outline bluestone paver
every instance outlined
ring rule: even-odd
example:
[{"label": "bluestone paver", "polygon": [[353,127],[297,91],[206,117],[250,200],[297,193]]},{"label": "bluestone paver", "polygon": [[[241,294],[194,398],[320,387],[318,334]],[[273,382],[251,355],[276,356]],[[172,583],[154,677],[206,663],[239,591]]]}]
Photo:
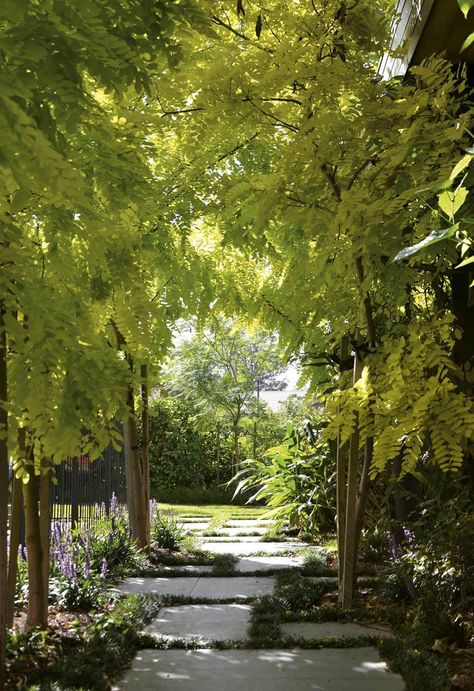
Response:
[{"label": "bluestone paver", "polygon": [[229,527],[246,527],[244,528],[266,525],[264,526],[269,526],[274,524],[276,522],[272,519],[260,519],[229,519],[224,522],[224,526]]},{"label": "bluestone paver", "polygon": [[248,576],[224,578],[220,577],[206,577],[202,578],[190,576],[181,577],[129,578],[117,587],[118,592],[132,594],[138,593],[179,596],[220,600],[225,599],[238,599],[254,597],[273,593],[274,579],[270,577],[256,577]]},{"label": "bluestone paver", "polygon": [[285,623],[280,626],[281,637],[295,637],[308,640],[317,638],[336,637],[356,638],[362,636],[375,636],[385,638],[393,635],[386,629],[373,626],[363,626],[355,623],[331,622],[314,623],[310,622],[296,622],[292,623]]},{"label": "bluestone paver", "polygon": [[163,635],[175,638],[189,638],[198,637],[208,641],[215,641],[238,640],[246,638],[251,609],[250,605],[240,604],[224,604],[220,605],[191,605],[163,608],[156,619],[146,628],[148,632],[155,635]]},{"label": "bluestone paver", "polygon": [[212,689],[230,691],[290,691],[403,691],[405,685],[399,676],[388,672],[376,649],[368,647],[354,649],[284,650],[225,650],[203,649],[186,651],[180,650],[143,650],[138,653],[131,668],[114,690],[167,691],[208,691]]},{"label": "bluestone paver", "polygon": [[196,574],[197,575],[208,573],[210,573],[213,571],[213,567],[209,565],[197,565],[190,564],[186,565],[164,566],[158,567],[166,572],[173,572],[175,571],[186,572],[192,575]]},{"label": "bluestone paver", "polygon": [[194,531],[198,532],[199,531],[205,530],[210,526],[210,522],[185,522],[183,523],[179,523],[180,527],[187,532]]},{"label": "bluestone paver", "polygon": [[[269,529],[272,526],[252,527],[243,526],[239,527],[227,527],[224,526],[215,528],[215,532],[219,533],[220,536],[241,537],[247,536],[254,537],[258,537],[252,534],[258,533],[258,535],[263,535],[267,534]],[[244,535],[240,535],[241,532]]]},{"label": "bluestone paver", "polygon": [[191,594],[193,598],[220,599],[237,599],[260,596],[261,595],[272,594],[274,587],[274,579],[270,577],[246,577],[231,577],[227,578],[219,577],[208,577],[199,579]]},{"label": "bluestone paver", "polygon": [[144,578],[136,577],[130,578],[120,584],[117,588],[121,593],[134,594],[138,593],[149,594],[167,595],[190,596],[198,582],[199,577],[195,576],[187,577],[170,577]]},{"label": "bluestone paver", "polygon": [[268,555],[270,556],[254,557],[248,557],[240,558],[235,565],[235,570],[238,572],[242,572],[249,573],[255,571],[271,571],[291,568],[295,568],[301,565],[302,561],[299,557],[275,556]]},{"label": "bluestone paver", "polygon": [[214,553],[227,553],[243,556],[258,552],[262,552],[276,555],[280,552],[288,550],[298,550],[303,549],[308,546],[301,543],[293,542],[261,542],[253,541],[251,542],[243,540],[238,542],[212,541],[205,541],[201,543],[202,549]]}]

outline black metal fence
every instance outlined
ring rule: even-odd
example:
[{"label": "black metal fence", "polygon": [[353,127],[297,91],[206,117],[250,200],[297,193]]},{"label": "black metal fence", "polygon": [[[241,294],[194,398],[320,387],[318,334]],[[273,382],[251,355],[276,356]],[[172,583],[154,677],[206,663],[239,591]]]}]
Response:
[{"label": "black metal fence", "polygon": [[52,522],[64,521],[74,527],[79,524],[84,525],[89,525],[108,512],[113,494],[121,505],[126,503],[126,488],[124,454],[122,449],[116,451],[111,444],[98,459],[91,461],[88,455],[77,457],[69,458],[56,468],[55,480],[52,486],[51,514]]}]

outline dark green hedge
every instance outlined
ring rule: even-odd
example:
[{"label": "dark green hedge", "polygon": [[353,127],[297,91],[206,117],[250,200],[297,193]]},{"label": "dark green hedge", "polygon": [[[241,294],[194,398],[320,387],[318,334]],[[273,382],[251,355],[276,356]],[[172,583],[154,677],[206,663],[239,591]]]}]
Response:
[{"label": "dark green hedge", "polygon": [[[203,431],[193,417],[194,412],[180,399],[170,397],[156,399],[151,405],[150,430],[150,475],[152,490],[160,495],[160,488],[173,489],[177,487],[196,487],[209,488],[217,483],[216,451],[216,433]],[[230,439],[222,435],[221,444],[220,483],[230,480],[230,472],[232,455]]]}]

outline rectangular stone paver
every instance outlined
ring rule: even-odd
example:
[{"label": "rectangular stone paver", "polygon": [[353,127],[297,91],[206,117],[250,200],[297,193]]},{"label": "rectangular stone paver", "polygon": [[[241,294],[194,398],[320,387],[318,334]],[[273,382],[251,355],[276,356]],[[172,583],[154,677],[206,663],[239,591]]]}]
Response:
[{"label": "rectangular stone paver", "polygon": [[218,542],[210,541],[202,542],[201,546],[204,550],[215,553],[228,553],[236,555],[248,555],[257,552],[261,552],[278,555],[279,552],[291,549],[297,551],[308,546],[300,543],[284,542],[248,542],[244,540],[237,542]]},{"label": "rectangular stone paver", "polygon": [[164,635],[175,638],[182,638],[199,637],[205,640],[212,641],[240,640],[246,638],[251,609],[250,605],[238,604],[224,604],[220,605],[192,605],[163,608],[156,619],[146,628],[148,632],[155,635]]},{"label": "rectangular stone paver", "polygon": [[377,627],[371,627],[359,625],[355,623],[331,622],[315,623],[307,622],[283,623],[280,628],[281,636],[286,637],[291,636],[308,640],[317,638],[338,637],[356,638],[360,636],[392,637],[390,631]]},{"label": "rectangular stone paver", "polygon": [[116,588],[122,593],[131,594],[139,593],[146,594],[171,595],[218,600],[234,598],[239,599],[273,593],[274,581],[272,577],[202,577],[178,577],[140,578],[136,577],[128,579]]},{"label": "rectangular stone paver", "polygon": [[199,579],[191,594],[195,598],[221,599],[254,597],[267,594],[272,594],[274,587],[274,579],[270,577],[250,577],[207,577]]},{"label": "rectangular stone paver", "polygon": [[210,522],[185,522],[179,524],[182,529],[186,531],[198,531],[205,530],[210,526]]},{"label": "rectangular stone paver", "polygon": [[224,526],[229,527],[242,527],[263,526],[261,525],[270,526],[276,522],[272,519],[230,519],[224,522]]},{"label": "rectangular stone paver", "polygon": [[241,543],[256,543],[260,544],[260,536],[240,536],[236,537],[228,536],[211,536],[200,534],[202,535],[198,535],[199,539],[211,543],[222,543],[239,545]]},{"label": "rectangular stone paver", "polygon": [[209,565],[197,565],[190,564],[186,565],[181,565],[169,566],[167,565],[158,567],[165,572],[183,571],[192,575],[196,574],[197,575],[207,573],[212,573],[213,567]]},{"label": "rectangular stone paver", "polygon": [[238,572],[269,571],[299,567],[303,561],[299,557],[274,556],[270,556],[256,557],[247,557],[239,559],[235,566],[235,570]]},{"label": "rectangular stone paver", "polygon": [[189,596],[197,584],[199,579],[197,576],[174,577],[144,578],[136,577],[130,578],[120,584],[117,588],[121,593],[130,594],[137,594],[135,593],[166,595]]},{"label": "rectangular stone paver", "polygon": [[[270,526],[266,527],[258,527],[242,526],[240,527],[220,527],[216,528],[216,532],[221,536],[240,537],[248,536],[251,537],[259,537],[255,535],[250,535],[253,533],[258,533],[258,535],[263,535],[267,534]],[[243,533],[245,535],[239,535],[239,533]]]},{"label": "rectangular stone paver", "polygon": [[402,691],[405,687],[401,677],[388,672],[376,649],[368,647],[354,649],[284,650],[168,650],[164,651],[142,650],[137,655],[131,668],[114,690],[167,691],[208,691],[212,689],[230,691],[361,691]]}]

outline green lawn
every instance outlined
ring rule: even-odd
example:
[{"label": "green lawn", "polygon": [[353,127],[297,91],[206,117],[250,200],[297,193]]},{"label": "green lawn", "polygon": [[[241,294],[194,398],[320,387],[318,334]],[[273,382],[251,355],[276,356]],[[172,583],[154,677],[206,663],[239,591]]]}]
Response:
[{"label": "green lawn", "polygon": [[182,518],[197,517],[209,520],[214,523],[219,523],[224,522],[230,519],[255,519],[262,518],[269,508],[265,507],[250,507],[234,505],[201,505],[171,504],[158,502],[159,509],[165,510],[169,510]]}]

